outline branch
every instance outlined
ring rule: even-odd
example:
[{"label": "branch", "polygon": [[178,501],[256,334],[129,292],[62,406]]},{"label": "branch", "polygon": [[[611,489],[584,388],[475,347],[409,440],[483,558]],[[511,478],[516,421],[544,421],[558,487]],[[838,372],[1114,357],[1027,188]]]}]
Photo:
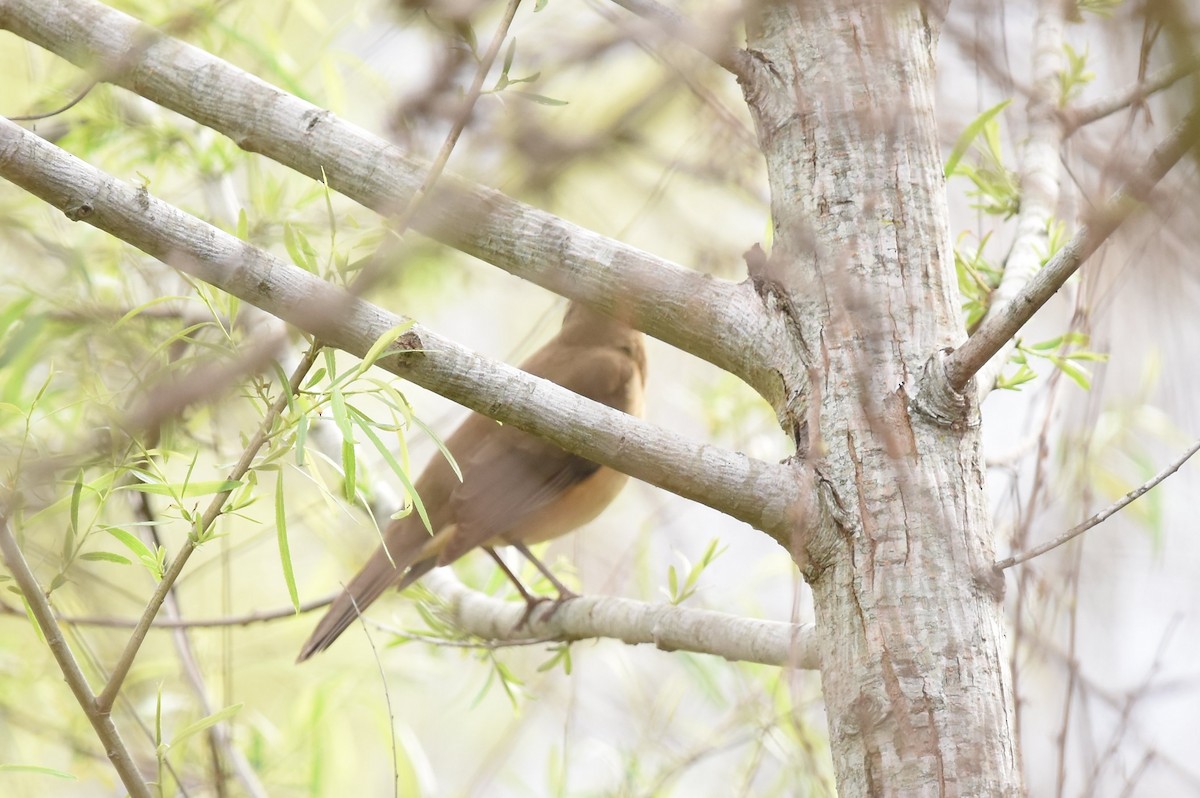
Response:
[{"label": "branch", "polygon": [[1191,59],[1161,69],[1143,82],[1139,82],[1112,96],[1098,100],[1086,106],[1063,111],[1064,125],[1069,136],[1080,128],[1134,105],[1140,104],[1154,94],[1170,87],[1180,80],[1200,70],[1200,59]]},{"label": "branch", "polygon": [[[436,569],[421,579],[421,584],[445,602],[453,625],[490,643],[514,645],[531,641],[548,642],[608,638],[635,644],[652,643],[662,650],[682,650],[719,656],[728,660],[813,670],[818,667],[813,626],[759,620],[717,612],[609,596],[580,596],[565,603],[548,619],[542,620],[544,613],[536,611],[520,630],[515,628],[526,608],[525,604],[495,598],[466,587],[446,569]],[[237,627],[297,617],[297,610],[291,606],[223,618],[193,620],[157,618],[152,627],[164,629]],[[58,616],[58,621],[66,625],[123,628],[136,626],[136,619],[92,616]],[[327,607],[335,596],[331,595],[302,604],[299,614]],[[21,611],[0,601],[0,613],[25,616]]]},{"label": "branch", "polygon": [[133,798],[151,798],[150,790],[137,768],[108,711],[102,710],[56,621],[48,600],[30,569],[9,528],[6,517],[0,517],[0,553],[26,601],[60,668],[67,683],[103,745],[109,759],[118,773],[125,788]]},{"label": "branch", "polygon": [[[1014,239],[999,285],[990,297],[990,307],[984,321],[1000,314],[1038,272],[1045,254],[1049,249],[1049,231],[1059,198],[1060,180],[1059,154],[1065,136],[1058,112],[1061,73],[1065,69],[1063,44],[1065,3],[1048,2],[1041,5],[1035,29],[1032,88],[1027,108],[1029,136],[1022,147],[1019,172],[1020,206]],[[1015,347],[1015,341],[1011,336],[981,370],[977,382],[978,399],[981,403],[995,386]]]},{"label": "branch", "polygon": [[[485,415],[549,440],[567,450],[733,516],[769,533],[786,548],[798,519],[804,517],[801,497],[805,495],[791,467],[765,463],[706,444],[699,444],[581,396],[508,365],[492,362],[416,324],[375,364]],[[170,265],[277,316],[330,345],[361,357],[380,339],[407,321],[154,198],[144,189],[122,183],[12,123],[0,119],[0,175],[57,207],[73,220],[81,220],[118,237]]]},{"label": "branch", "polygon": [[526,610],[525,604],[493,598],[466,587],[444,569],[436,569],[422,578],[423,584],[446,601],[453,623],[464,631],[489,641],[515,643],[531,639],[570,641],[594,638],[610,638],[633,644],[652,644],[664,651],[682,650],[719,656],[731,661],[810,669],[819,668],[814,626],[750,619],[730,614],[666,604],[656,604],[609,596],[581,596],[562,603],[552,615],[535,610],[524,627],[516,628]]},{"label": "branch", "polygon": [[[0,26],[85,68],[99,69],[98,76],[227,135],[243,149],[262,154],[317,180],[325,174],[331,187],[367,207],[389,216],[405,206],[428,172],[428,166],[381,139],[320,108],[288,94],[202,50],[156,32],[128,16],[92,0],[8,0],[0,5]],[[413,222],[415,230],[564,296],[613,312],[619,307],[642,330],[740,377],[776,406],[781,400],[777,369],[781,339],[749,283],[733,283],[697,273],[518,202],[498,192],[446,174]]]},{"label": "branch", "polygon": [[[115,701],[153,621],[195,549],[209,533],[213,524],[222,513],[225,503],[233,492],[232,488],[216,493],[162,577],[129,639],[103,690],[96,699],[96,705],[107,713]],[[261,448],[269,438],[276,422],[286,409],[317,358],[319,349],[313,343],[292,373],[289,382],[271,406],[248,443],[238,461],[231,469],[227,477],[228,482],[239,483],[251,467]],[[12,124],[4,120],[0,125],[6,128]]]},{"label": "branch", "polygon": [[[248,613],[241,615],[218,618],[202,619],[170,618],[156,617],[150,628],[167,630],[201,628],[223,628],[245,626],[293,617],[328,606],[341,591],[337,593],[303,603],[298,609],[290,605],[272,610]],[[86,626],[106,628],[134,628],[139,624],[139,619],[93,616],[58,615],[57,619],[60,623],[70,626]],[[5,603],[0,601],[0,613],[24,617],[25,613]]]},{"label": "branch", "polygon": [[969,381],[1061,287],[1147,197],[1159,180],[1196,144],[1200,126],[1200,115],[1193,111],[1154,151],[1140,174],[1133,175],[1095,215],[1092,222],[1080,228],[1075,235],[1025,286],[1016,297],[983,323],[961,347],[949,354],[944,363],[946,379],[955,391],[961,392]]},{"label": "branch", "polygon": [[743,50],[726,44],[731,20],[721,17],[706,29],[701,28],[675,10],[655,0],[612,0],[618,5],[636,15],[653,23],[668,36],[689,46],[738,78],[748,80],[755,67],[755,61]]},{"label": "branch", "polygon": [[1062,545],[1086,531],[1098,525],[1136,500],[1173,474],[1189,459],[1200,450],[1200,439],[1178,458],[1152,478],[1111,505],[1054,539],[1027,551],[998,561],[994,566],[996,570],[1002,570],[1037,557]]}]

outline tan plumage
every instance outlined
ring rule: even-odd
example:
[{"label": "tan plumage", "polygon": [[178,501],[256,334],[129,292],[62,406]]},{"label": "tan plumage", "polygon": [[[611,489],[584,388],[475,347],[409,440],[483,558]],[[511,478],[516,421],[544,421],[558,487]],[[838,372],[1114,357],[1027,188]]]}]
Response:
[{"label": "tan plumage", "polygon": [[[514,544],[534,544],[560,536],[593,519],[616,496],[626,479],[625,475],[566,452],[551,443],[474,413],[444,442],[463,472],[461,484],[444,457],[436,455],[413,486],[424,503],[435,534],[431,536],[416,513],[391,522],[383,535],[388,554],[380,547],[332,605],[300,652],[299,662],[326,648],[389,586],[407,587],[435,566],[448,564],[475,548]],[[559,333],[521,365],[521,369],[554,382],[585,397],[635,415],[641,415],[646,366],[643,334],[577,303],[570,304]]]}]

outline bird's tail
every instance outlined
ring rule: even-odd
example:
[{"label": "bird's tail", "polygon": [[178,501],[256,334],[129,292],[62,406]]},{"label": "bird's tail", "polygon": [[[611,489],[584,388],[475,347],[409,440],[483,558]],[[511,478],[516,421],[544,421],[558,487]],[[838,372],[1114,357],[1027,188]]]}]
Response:
[{"label": "bird's tail", "polygon": [[387,535],[388,553],[380,546],[364,567],[334,601],[303,647],[296,661],[301,662],[330,646],[388,587],[402,581],[406,587],[436,565],[436,557],[427,557],[418,562],[413,562],[430,540],[429,534],[414,514],[396,522]]}]

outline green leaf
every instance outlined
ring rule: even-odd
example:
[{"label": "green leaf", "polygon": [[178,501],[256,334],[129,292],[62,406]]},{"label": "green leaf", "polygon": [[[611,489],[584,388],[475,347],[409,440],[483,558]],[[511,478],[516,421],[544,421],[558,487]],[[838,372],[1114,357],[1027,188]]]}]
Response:
[{"label": "green leaf", "polygon": [[169,743],[172,748],[187,738],[205,730],[233,716],[242,708],[243,704],[239,703],[224,708],[187,726],[176,734]]},{"label": "green leaf", "polygon": [[501,75],[505,77],[508,75],[514,60],[517,40],[514,36],[510,41],[504,57],[501,71]]},{"label": "green leaf", "polygon": [[299,612],[298,592],[295,580],[287,533],[285,504],[284,497],[284,480],[283,469],[279,468],[277,476],[275,495],[275,519],[278,543],[282,568],[290,599],[295,610]]},{"label": "green leaf", "polygon": [[302,413],[297,418],[297,427],[295,443],[295,457],[297,466],[303,468],[306,460],[305,455],[309,422],[307,413]]},{"label": "green leaf", "polygon": [[347,407],[343,393],[336,386],[330,391],[331,407],[335,423],[342,435],[341,462],[343,474],[343,494],[347,501],[353,502],[356,497],[356,462],[355,441]]},{"label": "green leaf", "polygon": [[413,320],[407,320],[382,333],[375,341],[359,363],[343,379],[339,379],[339,384],[355,379],[363,374],[383,356],[388,348],[402,335],[411,329],[414,325]]},{"label": "green leaf", "polygon": [[73,486],[71,494],[69,522],[67,533],[64,537],[62,556],[64,563],[68,563],[73,558],[75,542],[79,529],[79,515],[80,501],[83,488],[83,472],[80,468]]},{"label": "green leaf", "polygon": [[328,371],[326,367],[319,367],[313,371],[311,375],[301,388],[304,390],[310,390],[324,379]]},{"label": "green leaf", "polygon": [[418,417],[414,415],[411,417],[413,422],[427,434],[451,467],[460,482],[463,478],[461,470],[454,457],[444,443],[441,437],[436,434],[429,426]]},{"label": "green leaf", "polygon": [[136,483],[123,486],[119,489],[180,498],[189,498],[210,495],[234,490],[243,484],[240,480],[210,480],[187,483]]},{"label": "green leaf", "polygon": [[1067,376],[1071,379],[1084,390],[1090,390],[1091,385],[1090,380],[1090,376],[1085,370],[1066,359],[1058,356],[1050,356],[1049,360]]},{"label": "green leaf", "polygon": [[328,178],[323,165],[321,167],[321,183],[327,215],[327,220],[330,233],[330,249],[331,257],[335,254],[336,250],[337,232],[337,219],[332,205],[331,192],[329,185]]},{"label": "green leaf", "polygon": [[565,106],[569,104],[567,101],[560,100],[542,95],[521,90],[513,90],[508,93],[517,95],[536,103],[547,106]]},{"label": "green leaf", "polygon": [[343,439],[341,449],[343,476],[343,494],[345,499],[350,502],[354,502],[357,497],[357,465],[355,443],[351,440]]},{"label": "green leaf", "polygon": [[134,554],[141,563],[155,576],[156,580],[161,579],[163,572],[163,567],[165,552],[160,550],[153,551],[142,541],[130,533],[118,527],[110,526],[100,527],[119,541]]},{"label": "green leaf", "polygon": [[354,441],[353,429],[350,422],[344,395],[341,390],[335,387],[330,392],[330,405],[335,424],[343,438],[352,442]]},{"label": "green leaf", "polygon": [[314,274],[318,273],[318,264],[315,250],[308,241],[305,235],[294,225],[287,223],[284,227],[284,244],[290,258],[294,264]]},{"label": "green leaf", "polygon": [[997,379],[996,387],[1000,389],[1011,390],[1018,390],[1019,386],[1036,378],[1036,372],[1025,363],[1021,363],[1016,373],[1010,376],[1002,376]]},{"label": "green leaf", "polygon": [[140,559],[154,559],[154,555],[148,546],[138,538],[130,533],[118,527],[110,526],[106,526],[101,528],[115,538],[124,545]]},{"label": "green leaf", "polygon": [[396,459],[390,448],[386,446],[372,428],[369,419],[357,409],[351,408],[354,421],[363,432],[400,480],[418,513],[426,529],[433,535],[432,526],[425,507],[407,474]]},{"label": "green leaf", "polygon": [[537,672],[546,672],[551,670],[561,663],[565,674],[570,675],[572,671],[572,662],[570,654],[570,643],[566,643],[553,647],[553,656],[548,660],[537,668]]},{"label": "green leaf", "polygon": [[1039,351],[1056,350],[1064,343],[1066,336],[1058,336],[1058,337],[1030,345],[1028,348]]},{"label": "green leaf", "polygon": [[120,555],[105,551],[98,551],[94,552],[87,552],[81,555],[80,559],[87,561],[98,561],[111,562],[126,565],[131,565],[132,561]]},{"label": "green leaf", "polygon": [[0,772],[16,772],[33,773],[50,776],[62,779],[75,781],[78,778],[67,772],[55,769],[39,766],[8,764],[0,764]]},{"label": "green leaf", "polygon": [[972,143],[984,129],[988,123],[1012,102],[1010,98],[986,110],[970,123],[958,137],[944,168],[944,175],[947,179],[954,174],[958,164]]}]

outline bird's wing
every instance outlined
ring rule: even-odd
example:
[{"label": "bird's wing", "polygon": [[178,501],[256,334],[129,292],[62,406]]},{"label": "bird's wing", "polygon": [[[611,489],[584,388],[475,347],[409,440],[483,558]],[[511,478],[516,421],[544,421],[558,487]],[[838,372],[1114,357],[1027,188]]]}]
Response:
[{"label": "bird's wing", "polygon": [[[513,427],[497,427],[461,466],[464,479],[451,496],[452,513],[458,524],[454,536],[441,551],[439,565],[450,562],[472,549],[511,532],[519,539],[521,526],[534,515],[600,469],[599,465]],[[631,379],[640,379],[632,362],[626,355],[616,350],[580,347],[575,357],[559,360],[546,376],[562,386],[602,403],[624,409]],[[528,371],[537,374],[543,364],[532,361],[524,365]]]}]

